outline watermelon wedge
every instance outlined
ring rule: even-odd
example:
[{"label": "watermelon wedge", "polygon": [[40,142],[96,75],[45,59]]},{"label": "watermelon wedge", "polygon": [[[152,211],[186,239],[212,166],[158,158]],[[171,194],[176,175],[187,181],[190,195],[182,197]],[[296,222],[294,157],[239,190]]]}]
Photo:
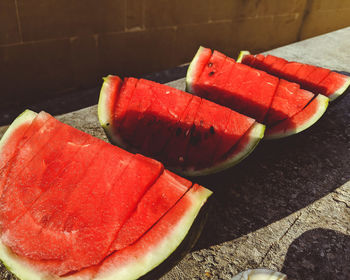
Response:
[{"label": "watermelon wedge", "polygon": [[[299,83],[301,87],[316,94],[322,94],[328,97],[332,101],[342,95],[350,87],[350,77],[324,68],[306,64],[302,64],[297,62],[289,61],[271,55],[267,55],[262,62],[256,63],[255,56],[250,54],[249,51],[241,51],[237,60],[237,61],[255,68],[260,69],[289,81]],[[282,64],[276,62],[272,64],[270,63],[271,57],[276,61],[284,61],[282,68],[278,66]],[[256,56],[262,56],[261,54]]]},{"label": "watermelon wedge", "polygon": [[[290,118],[286,120],[280,122],[269,128],[269,129],[266,133],[266,139],[275,139],[298,133],[306,129],[318,121],[324,113],[328,105],[329,99],[323,95],[319,95],[314,99],[312,100],[310,104],[301,111]],[[308,117],[312,115],[312,118]]]},{"label": "watermelon wedge", "polygon": [[[149,272],[165,260],[181,243],[188,233],[200,210],[210,195],[210,191],[164,169],[161,163],[137,154],[132,154],[75,129],[58,121],[44,111],[39,114],[27,110],[13,122],[0,142],[0,157],[10,163],[11,169],[1,186],[4,190],[0,200],[0,258],[10,271],[21,279],[107,279],[109,274],[116,279],[135,279]],[[42,118],[46,119],[41,127],[37,125]],[[31,129],[37,130],[28,136]]]},{"label": "watermelon wedge", "polygon": [[[299,63],[285,63],[281,60],[272,56],[265,57],[263,55],[251,56],[245,51],[240,54],[239,60],[243,59],[246,63],[238,63],[231,59],[216,51],[212,52],[211,56],[208,54],[212,51],[201,46],[190,65],[186,78],[186,86],[187,90],[194,94],[208,99],[237,111],[242,114],[249,116],[266,125],[266,133],[276,125],[281,122],[286,122],[303,111],[303,119],[299,124],[295,122],[300,118],[293,118],[295,129],[290,129],[278,134],[279,138],[288,136],[301,131],[312,125],[320,116],[320,112],[324,112],[327,107],[327,103],[323,102],[319,103],[326,107],[321,110],[305,110],[316,96],[311,92],[300,88],[299,84],[293,83],[286,80],[280,79],[265,72],[251,67],[248,65],[259,65],[259,69],[263,69],[269,66],[277,64],[280,69],[284,69],[289,76],[299,72],[303,65]],[[203,66],[203,61],[207,61],[207,64]],[[215,69],[211,73],[209,69]],[[200,60],[201,64],[197,64]]]},{"label": "watermelon wedge", "polygon": [[[227,168],[237,163],[252,151],[264,133],[264,127],[253,119],[207,100],[167,86],[141,79],[137,84],[136,89],[131,94],[134,101],[130,103],[124,114],[117,115],[106,100],[116,100],[115,108],[118,108],[119,98],[125,98],[122,85],[120,92],[109,90],[109,88],[116,88],[116,86],[102,86],[100,101],[98,105],[99,121],[112,142],[129,150],[151,156],[164,162],[167,167],[187,175],[204,175]],[[112,76],[108,76],[104,83],[110,84],[120,81]],[[245,146],[241,145],[239,154],[236,150],[237,144],[244,137]],[[117,95],[117,97],[108,97],[108,95]],[[249,133],[254,126],[253,133]],[[128,137],[131,133],[135,137]]]}]

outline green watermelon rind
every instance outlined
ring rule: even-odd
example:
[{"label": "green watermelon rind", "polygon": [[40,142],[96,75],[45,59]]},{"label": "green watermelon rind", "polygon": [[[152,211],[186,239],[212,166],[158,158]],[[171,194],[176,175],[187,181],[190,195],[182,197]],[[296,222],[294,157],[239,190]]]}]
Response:
[{"label": "green watermelon rind", "polygon": [[245,140],[248,136],[249,140],[245,146],[236,154],[234,149],[231,154],[225,160],[218,163],[208,168],[196,170],[190,168],[185,170],[177,169],[173,169],[175,172],[180,173],[185,176],[191,176],[189,177],[199,176],[203,176],[219,172],[229,168],[237,164],[249,155],[253,151],[260,141],[264,136],[265,129],[265,125],[255,122],[250,129],[246,132],[235,146],[239,145],[240,141]]},{"label": "green watermelon rind", "polygon": [[[325,96],[318,94],[314,100],[318,100],[318,104],[316,112],[306,121],[300,125],[296,127],[288,128],[288,126],[287,126],[280,130],[271,132],[274,127],[268,128],[267,127],[266,133],[264,139],[269,140],[277,139],[282,138],[299,133],[307,129],[317,122],[323,115],[325,112],[329,104],[329,100],[330,99]],[[278,124],[276,124],[280,126],[284,122],[288,123],[288,119]]]},{"label": "green watermelon rind", "polygon": [[0,154],[2,150],[2,149],[6,144],[11,137],[13,132],[20,126],[26,124],[26,123],[30,124],[34,119],[37,115],[37,113],[27,109],[16,118],[8,128],[2,137],[0,143]]},{"label": "green watermelon rind", "polygon": [[197,64],[203,52],[206,48],[200,46],[196,54],[191,62],[187,71],[186,78],[186,91],[192,93],[194,93],[194,90],[192,86],[197,75],[196,75],[199,71]]},{"label": "green watermelon rind", "polygon": [[344,84],[333,93],[330,95],[328,97],[330,101],[333,101],[343,94],[349,87],[350,85],[350,77],[346,77],[345,80]]},{"label": "green watermelon rind", "polygon": [[[182,217],[172,229],[169,234],[158,243],[152,251],[144,255],[135,257],[136,261],[131,261],[122,267],[119,267],[116,271],[112,269],[99,274],[98,272],[92,279],[101,280],[116,279],[129,280],[137,279],[151,271],[162,263],[180,246],[190,230],[203,206],[212,193],[209,189],[202,188],[201,189],[190,194],[191,205]],[[15,254],[6,246],[0,241],[0,257],[6,268],[20,279],[25,280],[50,280],[59,279],[72,280],[89,279],[89,276],[74,276],[74,274],[67,277],[62,277],[51,275],[37,269],[24,260],[23,258]]]},{"label": "green watermelon rind", "polygon": [[241,50],[236,61],[238,63],[242,63],[242,61],[244,57],[244,56],[252,54],[248,51],[247,50],[243,50],[242,52]]}]

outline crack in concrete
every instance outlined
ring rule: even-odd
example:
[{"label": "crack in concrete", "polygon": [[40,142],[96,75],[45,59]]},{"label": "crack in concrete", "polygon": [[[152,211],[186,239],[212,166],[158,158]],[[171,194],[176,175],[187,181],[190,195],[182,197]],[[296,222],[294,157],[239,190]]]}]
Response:
[{"label": "crack in concrete", "polygon": [[295,224],[299,219],[301,217],[302,213],[300,213],[294,220],[287,229],[280,237],[277,241],[272,243],[267,251],[260,262],[259,261],[259,266],[261,266],[265,260],[268,255],[271,251],[274,245],[281,241],[288,233],[290,230]]},{"label": "crack in concrete", "polygon": [[332,196],[333,201],[338,202],[336,203],[341,203],[345,205],[345,207],[350,209],[350,205],[346,202],[337,198],[333,197]]}]

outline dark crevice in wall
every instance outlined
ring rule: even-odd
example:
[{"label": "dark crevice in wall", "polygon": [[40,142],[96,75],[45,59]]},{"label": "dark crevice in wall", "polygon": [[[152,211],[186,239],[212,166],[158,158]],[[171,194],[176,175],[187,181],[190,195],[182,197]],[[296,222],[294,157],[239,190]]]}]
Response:
[{"label": "dark crevice in wall", "polygon": [[297,37],[297,41],[303,40],[302,39],[302,34],[305,22],[306,22],[307,18],[308,18],[311,11],[312,5],[313,7],[314,0],[307,0],[306,3],[304,11],[301,22],[298,32]]}]

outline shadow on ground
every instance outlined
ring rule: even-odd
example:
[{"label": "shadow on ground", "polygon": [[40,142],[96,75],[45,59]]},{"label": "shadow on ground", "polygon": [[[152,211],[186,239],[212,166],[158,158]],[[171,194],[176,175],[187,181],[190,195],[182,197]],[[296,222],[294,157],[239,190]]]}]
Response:
[{"label": "shadow on ground", "polygon": [[304,233],[291,244],[287,253],[282,272],[288,275],[288,279],[293,280],[297,280],[301,279],[306,280],[333,279],[346,280],[350,279],[350,236],[345,235],[336,231],[318,228]]},{"label": "shadow on ground", "polygon": [[215,192],[212,201],[213,206],[206,225],[199,241],[194,250],[204,248],[237,238],[274,222],[304,207],[326,195],[350,179],[349,161],[350,155],[350,104],[350,95],[346,95],[341,102],[329,107],[325,115],[313,126],[306,131],[294,136],[283,139],[271,141],[263,141],[249,157],[237,166],[219,174],[194,179]]}]

